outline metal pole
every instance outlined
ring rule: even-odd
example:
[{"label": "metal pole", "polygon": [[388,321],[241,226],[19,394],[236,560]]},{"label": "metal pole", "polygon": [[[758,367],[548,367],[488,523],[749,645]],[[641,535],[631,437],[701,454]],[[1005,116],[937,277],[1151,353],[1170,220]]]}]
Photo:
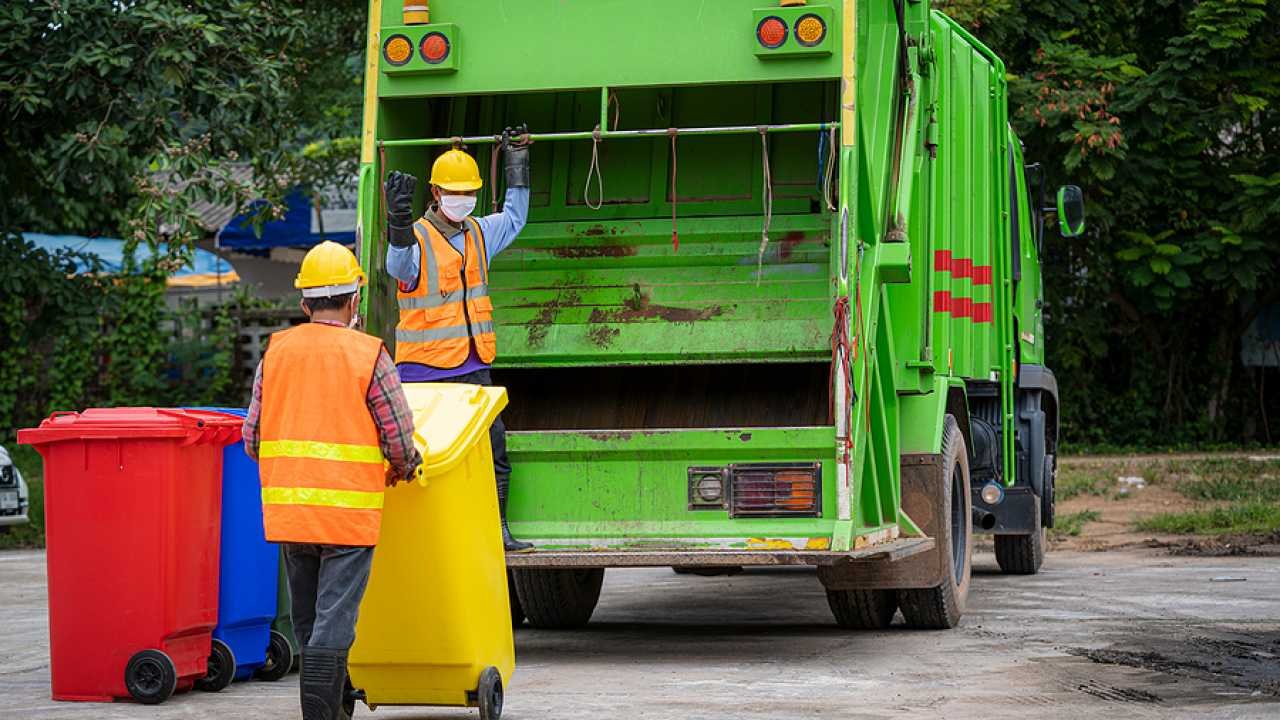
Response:
[{"label": "metal pole", "polygon": [[[602,128],[600,134],[602,139],[617,139],[655,137],[665,137],[674,132],[680,136],[695,135],[708,136],[721,135],[757,134],[762,131],[769,133],[822,132],[834,127],[839,127],[839,123],[801,123],[799,124],[751,125],[687,128],[668,128],[612,131]],[[501,136],[472,136],[468,137],[428,138],[378,141],[378,146],[387,148],[402,147],[446,146],[459,142],[468,145],[484,145],[499,142]],[[574,131],[572,132],[530,133],[530,139],[534,141],[577,140],[589,140],[593,138],[593,131]]]}]

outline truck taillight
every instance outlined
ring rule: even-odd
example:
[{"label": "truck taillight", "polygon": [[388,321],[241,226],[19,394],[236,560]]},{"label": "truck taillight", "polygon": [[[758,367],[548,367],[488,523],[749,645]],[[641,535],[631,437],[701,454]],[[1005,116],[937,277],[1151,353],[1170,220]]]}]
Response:
[{"label": "truck taillight", "polygon": [[420,51],[424,61],[430,64],[438,64],[442,62],[448,57],[450,50],[450,44],[448,38],[441,32],[431,32],[424,36],[420,44]]},{"label": "truck taillight", "polygon": [[767,16],[759,22],[757,28],[757,37],[760,44],[767,48],[772,49],[782,46],[786,41],[788,30],[786,23],[780,18],[776,16]]},{"label": "truck taillight", "polygon": [[821,465],[817,463],[795,464],[737,464],[730,467],[730,517],[821,517]]},{"label": "truck taillight", "polygon": [[385,60],[390,64],[394,66],[402,66],[410,61],[412,54],[412,45],[407,36],[397,34],[390,37],[386,40],[383,46],[383,52]]},{"label": "truck taillight", "polygon": [[813,47],[819,45],[825,37],[827,32],[827,25],[817,14],[806,14],[797,21],[795,29],[796,37],[800,45],[807,47]]}]

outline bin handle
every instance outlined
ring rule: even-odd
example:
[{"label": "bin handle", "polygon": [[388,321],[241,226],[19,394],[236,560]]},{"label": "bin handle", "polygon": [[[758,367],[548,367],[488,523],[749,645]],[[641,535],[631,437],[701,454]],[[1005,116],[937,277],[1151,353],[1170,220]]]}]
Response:
[{"label": "bin handle", "polygon": [[198,418],[193,417],[185,411],[166,408],[156,408],[156,413],[174,417],[184,421],[188,424],[193,424],[194,427],[199,428],[204,427],[204,421]]},{"label": "bin handle", "polygon": [[53,411],[49,416],[48,420],[54,420],[61,417],[66,417],[68,416],[77,417],[81,414],[77,411]]}]

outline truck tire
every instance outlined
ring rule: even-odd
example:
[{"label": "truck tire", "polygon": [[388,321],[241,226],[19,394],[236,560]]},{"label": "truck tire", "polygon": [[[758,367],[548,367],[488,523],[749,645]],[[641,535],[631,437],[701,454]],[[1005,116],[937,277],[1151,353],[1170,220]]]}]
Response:
[{"label": "truck tire", "polygon": [[842,628],[860,630],[877,630],[889,627],[897,610],[897,598],[894,590],[826,590],[829,605],[838,625]]},{"label": "truck tire", "polygon": [[1046,549],[1045,530],[1041,527],[1042,513],[1040,503],[1034,503],[1033,527],[1038,529],[1029,535],[995,535],[994,542],[995,555],[999,567],[1004,574],[1019,575],[1032,575],[1037,573],[1044,561]]},{"label": "truck tire", "polygon": [[599,599],[604,573],[603,567],[582,569],[512,569],[512,575],[517,597],[530,626],[539,629],[567,629],[580,627],[587,624]]},{"label": "truck tire", "polygon": [[948,413],[944,419],[942,449],[936,486],[944,492],[944,512],[932,534],[943,557],[947,559],[943,583],[934,588],[897,590],[897,599],[907,627],[924,629],[950,629],[957,625],[964,612],[971,577],[972,525],[968,455],[959,425],[954,416]]}]

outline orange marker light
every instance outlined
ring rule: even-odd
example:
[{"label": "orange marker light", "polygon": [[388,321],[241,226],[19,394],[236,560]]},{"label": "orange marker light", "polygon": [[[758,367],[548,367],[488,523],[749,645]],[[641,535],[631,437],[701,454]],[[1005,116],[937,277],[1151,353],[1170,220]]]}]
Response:
[{"label": "orange marker light", "polygon": [[383,53],[385,58],[388,63],[394,66],[401,66],[407,63],[410,59],[412,55],[412,45],[407,37],[403,35],[392,35],[384,44]]},{"label": "orange marker light", "polygon": [[786,41],[788,30],[787,26],[783,20],[775,16],[768,16],[759,23],[757,29],[757,36],[760,43],[766,48],[773,49],[780,47]]},{"label": "orange marker light", "polygon": [[809,14],[800,18],[796,25],[796,33],[797,41],[802,45],[808,47],[815,46],[822,42],[826,35],[827,30],[825,22],[818,16],[813,14]]},{"label": "orange marker light", "polygon": [[441,33],[435,31],[424,36],[420,45],[420,51],[424,60],[430,64],[437,64],[443,61],[448,55],[450,51],[450,47],[448,39]]}]

